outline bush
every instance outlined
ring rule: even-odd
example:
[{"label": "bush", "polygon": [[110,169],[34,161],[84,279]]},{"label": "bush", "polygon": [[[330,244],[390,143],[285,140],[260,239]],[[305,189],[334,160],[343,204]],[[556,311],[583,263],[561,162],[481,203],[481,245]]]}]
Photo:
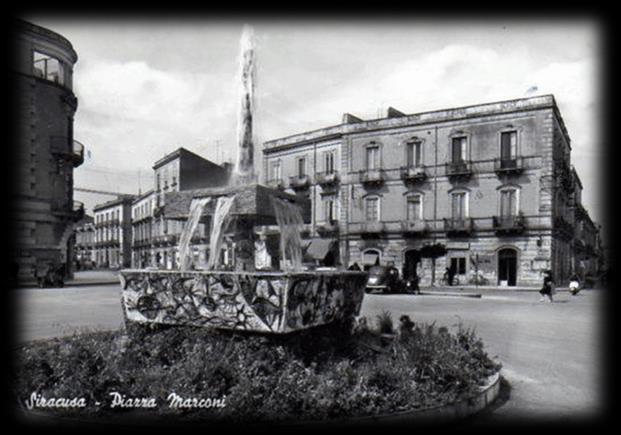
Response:
[{"label": "bush", "polygon": [[[34,391],[46,397],[86,397],[90,405],[84,409],[56,409],[53,413],[66,416],[85,415],[107,417],[118,414],[119,408],[110,408],[110,393],[115,391],[129,398],[157,398],[159,407],[146,411],[154,415],[171,415],[191,419],[238,421],[318,420],[368,415],[429,407],[468,397],[487,376],[499,371],[500,366],[489,359],[474,331],[459,327],[453,335],[445,328],[420,324],[383,347],[378,333],[392,329],[391,313],[382,313],[377,332],[366,330],[351,335],[345,327],[335,328],[326,327],[282,336],[214,332],[198,328],[160,328],[126,337],[120,332],[85,334],[24,346],[18,353],[15,392],[22,404]],[[221,399],[226,406],[222,408],[190,409],[169,409],[167,399],[172,392],[181,397]],[[90,406],[96,401],[103,403],[100,407]]]}]

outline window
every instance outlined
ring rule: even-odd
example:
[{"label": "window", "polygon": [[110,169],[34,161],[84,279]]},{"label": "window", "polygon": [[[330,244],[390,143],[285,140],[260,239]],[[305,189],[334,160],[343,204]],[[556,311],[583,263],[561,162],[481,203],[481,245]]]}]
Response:
[{"label": "window", "polygon": [[466,192],[456,192],[451,194],[451,202],[452,218],[458,220],[463,219],[467,217],[466,200]]},{"label": "window", "polygon": [[297,161],[297,168],[298,176],[301,177],[305,176],[306,174],[306,158],[304,157],[300,157]]},{"label": "window", "polygon": [[422,141],[411,141],[406,144],[406,162],[408,167],[420,167],[422,164]]},{"label": "window", "polygon": [[506,189],[500,191],[500,215],[504,217],[505,216],[516,216],[518,212],[517,193],[517,189]]},{"label": "window", "polygon": [[324,214],[326,222],[332,222],[337,220],[337,202],[335,196],[329,196],[324,198],[323,202],[324,206]]},{"label": "window", "polygon": [[275,161],[271,163],[271,168],[270,172],[271,180],[277,180],[281,179],[281,168],[280,161]]},{"label": "window", "polygon": [[379,169],[379,146],[371,146],[366,148],[366,164],[367,170]]},{"label": "window", "polygon": [[501,160],[511,160],[515,158],[517,154],[517,131],[509,131],[507,132],[501,132]]},{"label": "window", "polygon": [[64,66],[59,60],[48,55],[35,51],[33,54],[33,69],[34,75],[59,84],[64,86]]},{"label": "window", "polygon": [[454,163],[458,163],[466,161],[466,151],[467,139],[464,135],[463,137],[456,137],[452,138],[451,161]]},{"label": "window", "polygon": [[159,172],[156,175],[156,190],[159,191],[161,187],[161,176]]},{"label": "window", "polygon": [[452,257],[451,259],[450,268],[455,271],[455,273],[459,275],[463,275],[466,274],[466,258],[464,257]]},{"label": "window", "polygon": [[365,201],[365,212],[366,220],[371,222],[380,220],[380,214],[379,205],[380,207],[379,197],[373,196],[375,197],[367,197]]},{"label": "window", "polygon": [[412,195],[407,198],[407,221],[414,221],[422,219],[422,201],[421,195]]},{"label": "window", "polygon": [[334,154],[334,152],[326,152],[325,155],[325,172],[329,174],[333,173],[335,169]]}]

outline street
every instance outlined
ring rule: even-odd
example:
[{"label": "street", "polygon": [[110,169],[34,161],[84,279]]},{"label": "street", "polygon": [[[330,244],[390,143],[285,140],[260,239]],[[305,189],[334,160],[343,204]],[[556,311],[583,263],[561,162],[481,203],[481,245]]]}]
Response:
[{"label": "street", "polygon": [[[376,321],[376,316],[385,310],[390,312],[396,325],[400,316],[407,313],[413,321],[446,326],[452,331],[460,320],[464,328],[474,328],[478,336],[482,338],[489,356],[498,358],[503,365],[502,375],[510,383],[510,397],[485,417],[485,421],[496,421],[508,417],[542,418],[593,417],[603,408],[600,386],[603,365],[600,313],[606,294],[604,290],[583,291],[574,297],[565,291],[557,294],[554,303],[539,302],[539,293],[530,291],[494,290],[480,290],[482,298],[476,298],[430,295],[366,295],[361,314],[367,317],[370,324]],[[17,325],[18,341],[26,341],[70,334],[77,331],[118,329],[122,323],[118,285],[94,286],[69,287],[62,289],[19,289]]]}]

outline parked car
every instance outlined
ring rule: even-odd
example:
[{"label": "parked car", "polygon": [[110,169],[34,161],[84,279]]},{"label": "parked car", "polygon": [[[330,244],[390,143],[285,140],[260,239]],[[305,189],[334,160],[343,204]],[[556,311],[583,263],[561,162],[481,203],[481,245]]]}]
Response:
[{"label": "parked car", "polygon": [[366,292],[369,293],[376,291],[384,293],[397,293],[403,291],[405,286],[403,281],[399,277],[398,271],[395,267],[387,266],[372,266],[368,272],[368,279],[366,288]]}]

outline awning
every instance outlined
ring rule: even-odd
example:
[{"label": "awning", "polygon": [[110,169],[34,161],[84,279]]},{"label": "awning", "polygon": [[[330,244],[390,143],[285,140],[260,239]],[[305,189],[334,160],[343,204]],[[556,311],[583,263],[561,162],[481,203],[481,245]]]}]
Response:
[{"label": "awning", "polygon": [[326,256],[330,250],[332,246],[335,241],[334,239],[317,239],[312,241],[306,251],[306,255],[310,258],[317,260],[323,260]]},{"label": "awning", "polygon": [[364,265],[375,265],[379,257],[379,254],[374,252],[368,252],[370,253],[365,253],[363,254],[362,263]]}]

